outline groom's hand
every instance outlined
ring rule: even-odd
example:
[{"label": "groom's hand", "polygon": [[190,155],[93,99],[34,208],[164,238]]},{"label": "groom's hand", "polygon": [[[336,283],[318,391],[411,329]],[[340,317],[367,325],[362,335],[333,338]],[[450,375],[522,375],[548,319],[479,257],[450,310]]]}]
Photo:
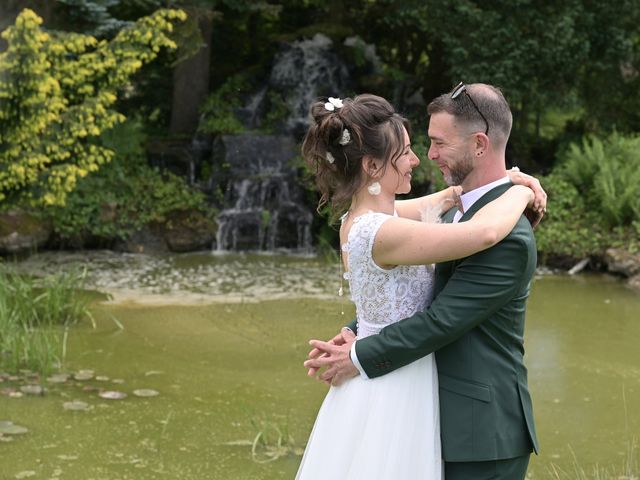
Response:
[{"label": "groom's hand", "polygon": [[[353,342],[355,339],[355,335],[353,331],[347,327],[343,327],[343,329],[335,336],[327,342],[333,345],[342,345],[349,341]],[[314,347],[308,354],[308,359],[314,359],[326,354],[324,352]],[[308,376],[315,376],[318,372],[320,368],[309,368],[307,372]]]},{"label": "groom's hand", "polygon": [[320,369],[326,367],[325,371],[317,377],[320,380],[332,385],[339,385],[351,377],[357,376],[359,372],[352,362],[349,355],[352,345],[355,340],[355,337],[341,345],[335,345],[328,342],[324,342],[317,340],[311,340],[309,344],[322,353],[319,357],[307,360],[304,364],[308,369]]}]

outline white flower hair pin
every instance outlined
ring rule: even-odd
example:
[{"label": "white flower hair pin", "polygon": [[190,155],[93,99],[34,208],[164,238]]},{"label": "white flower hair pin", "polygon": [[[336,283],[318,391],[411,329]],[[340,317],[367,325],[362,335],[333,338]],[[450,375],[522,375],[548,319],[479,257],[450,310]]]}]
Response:
[{"label": "white flower hair pin", "polygon": [[335,162],[335,158],[334,157],[330,152],[326,152],[326,160],[327,160],[329,164],[333,164]]},{"label": "white flower hair pin", "polygon": [[341,99],[339,98],[329,97],[327,102],[324,104],[324,108],[329,111],[333,111],[337,108],[338,109],[343,107],[343,103]]},{"label": "white flower hair pin", "polygon": [[349,130],[345,128],[342,133],[339,143],[340,145],[345,146],[350,143],[351,138]]}]

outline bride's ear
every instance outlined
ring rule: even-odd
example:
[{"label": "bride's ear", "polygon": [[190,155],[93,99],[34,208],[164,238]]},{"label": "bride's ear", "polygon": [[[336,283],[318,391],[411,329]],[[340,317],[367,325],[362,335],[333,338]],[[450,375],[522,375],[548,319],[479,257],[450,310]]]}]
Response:
[{"label": "bride's ear", "polygon": [[371,177],[371,178],[375,178],[379,176],[382,170],[380,162],[368,155],[364,155],[362,162],[362,167],[365,173]]}]

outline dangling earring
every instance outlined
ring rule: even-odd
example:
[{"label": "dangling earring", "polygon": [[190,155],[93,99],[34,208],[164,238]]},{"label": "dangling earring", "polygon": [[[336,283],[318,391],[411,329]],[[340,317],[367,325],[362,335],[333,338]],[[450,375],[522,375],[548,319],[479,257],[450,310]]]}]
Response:
[{"label": "dangling earring", "polygon": [[381,191],[381,186],[379,182],[375,181],[367,187],[368,193],[374,196],[380,195]]}]

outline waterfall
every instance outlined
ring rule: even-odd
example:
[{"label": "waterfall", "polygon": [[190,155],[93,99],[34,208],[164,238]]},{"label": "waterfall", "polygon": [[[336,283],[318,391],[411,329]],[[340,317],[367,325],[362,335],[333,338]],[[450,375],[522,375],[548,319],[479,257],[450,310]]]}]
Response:
[{"label": "waterfall", "polygon": [[311,225],[313,218],[312,208],[305,205],[303,188],[299,185],[297,169],[290,164],[299,154],[299,148],[296,144],[309,126],[309,105],[319,96],[345,96],[349,81],[348,69],[333,51],[332,42],[326,35],[318,34],[311,39],[294,42],[285,46],[275,57],[267,84],[250,97],[237,114],[247,129],[261,128],[263,116],[268,114],[269,91],[277,94],[285,101],[290,113],[280,126],[279,135],[247,134],[222,136],[214,147],[214,161],[219,165],[228,165],[228,172],[224,173],[226,185],[223,207],[218,216],[217,250],[263,250],[272,251],[282,249],[304,252],[311,251]]},{"label": "waterfall", "polygon": [[[278,131],[277,135],[250,133],[238,135],[224,135],[218,138],[213,146],[212,169],[215,174],[208,184],[212,191],[218,185],[224,186],[224,199],[222,209],[217,218],[218,225],[216,250],[221,251],[236,250],[261,250],[272,251],[282,249],[304,252],[311,251],[311,226],[314,216],[312,206],[306,204],[297,169],[290,164],[299,154],[299,144],[309,125],[309,106],[319,96],[345,97],[350,90],[349,69],[335,52],[331,38],[318,33],[312,38],[285,45],[275,57],[268,79],[245,103],[235,114],[248,130],[263,128],[264,119],[270,114],[272,96],[276,96],[286,104],[289,115],[277,125],[268,126]],[[348,48],[365,48],[355,41],[344,42]],[[375,55],[373,50],[364,53]]]},{"label": "waterfall", "polygon": [[299,252],[309,252],[311,248],[311,236],[310,229],[313,215],[303,203],[303,189],[297,185],[297,170],[291,163],[297,154],[297,147],[290,136],[244,134],[222,136],[214,148],[214,155],[224,157],[224,162],[228,167],[228,178],[224,201],[225,208],[218,214],[217,251],[235,250],[266,250],[271,251],[283,249]]},{"label": "waterfall", "polygon": [[290,115],[285,124],[284,130],[297,136],[301,136],[309,125],[308,113],[311,103],[319,96],[328,96],[343,97],[347,92],[349,81],[349,73],[346,66],[333,50],[332,40],[322,34],[317,34],[311,39],[293,42],[276,55],[269,79],[269,88],[283,95],[290,110]]}]

